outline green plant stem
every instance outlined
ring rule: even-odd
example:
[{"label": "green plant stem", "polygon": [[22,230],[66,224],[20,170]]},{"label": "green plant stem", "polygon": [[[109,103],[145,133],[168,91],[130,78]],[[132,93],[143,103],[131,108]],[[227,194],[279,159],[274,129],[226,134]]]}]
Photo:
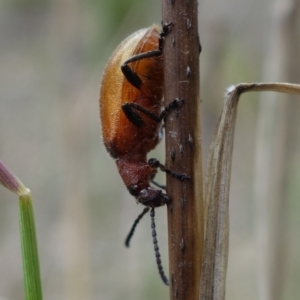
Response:
[{"label": "green plant stem", "polygon": [[21,195],[20,194],[19,201],[20,233],[21,237],[21,241],[23,264],[24,281],[25,295],[25,300],[39,300],[43,299],[42,294],[42,288],[41,284],[39,264],[37,243],[36,236],[34,217],[32,202],[30,193],[28,192]]}]

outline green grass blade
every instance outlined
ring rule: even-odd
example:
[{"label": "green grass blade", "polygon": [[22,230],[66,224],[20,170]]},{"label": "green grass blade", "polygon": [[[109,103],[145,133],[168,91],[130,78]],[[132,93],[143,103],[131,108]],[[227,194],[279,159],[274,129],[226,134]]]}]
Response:
[{"label": "green grass blade", "polygon": [[19,197],[19,206],[20,228],[21,241],[23,264],[24,281],[25,295],[25,300],[42,300],[42,288],[41,284],[39,264],[37,243],[36,236],[34,217],[32,202],[30,193],[25,193]]}]

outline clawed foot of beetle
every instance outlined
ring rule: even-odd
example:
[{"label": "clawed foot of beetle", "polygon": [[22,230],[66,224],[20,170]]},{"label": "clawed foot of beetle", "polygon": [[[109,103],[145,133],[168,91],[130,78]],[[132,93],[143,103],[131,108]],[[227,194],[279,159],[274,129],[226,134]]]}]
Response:
[{"label": "clawed foot of beetle", "polygon": [[170,27],[172,24],[172,22],[166,23],[164,24],[162,21],[162,29],[160,33],[160,36],[158,42],[159,40],[159,50],[162,51],[163,51],[164,44],[165,40],[165,38],[168,34],[170,31]]},{"label": "clawed foot of beetle", "polygon": [[179,107],[184,101],[184,99],[182,98],[178,99],[180,98],[176,98],[164,109],[168,111]]},{"label": "clawed foot of beetle", "polygon": [[148,164],[153,168],[160,168],[161,171],[165,172],[175,178],[181,181],[187,180],[191,177],[183,173],[177,173],[168,169],[163,165],[156,159],[154,158],[152,158],[148,160]]},{"label": "clawed foot of beetle", "polygon": [[165,118],[168,114],[168,113],[174,109],[178,108],[184,101],[184,99],[175,98],[171,103],[169,103],[161,113],[160,115],[160,119],[161,121],[165,119]]}]

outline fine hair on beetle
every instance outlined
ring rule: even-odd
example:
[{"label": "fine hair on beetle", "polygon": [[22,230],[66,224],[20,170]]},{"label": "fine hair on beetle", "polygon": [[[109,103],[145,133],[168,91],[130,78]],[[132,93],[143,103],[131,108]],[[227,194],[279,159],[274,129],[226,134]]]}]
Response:
[{"label": "fine hair on beetle", "polygon": [[[163,49],[165,38],[170,30],[171,22],[162,26],[161,31],[157,25],[137,31],[124,40],[117,48],[110,59],[105,69],[100,90],[100,116],[102,127],[103,142],[108,152],[115,161],[120,175],[130,194],[136,198],[137,202],[146,206],[143,211],[136,219],[124,243],[128,247],[137,225],[144,215],[150,211],[152,233],[154,249],[159,273],[163,282],[168,286],[169,283],[162,266],[155,227],[155,208],[167,204],[170,200],[167,194],[163,191],[166,188],[153,181],[158,169],[182,181],[190,178],[186,175],[174,172],[168,169],[155,158],[147,159],[148,152],[154,149],[160,140],[160,133],[165,117],[175,109],[179,108],[184,103],[183,99],[175,99],[164,108],[162,104],[164,79],[163,74]],[[158,189],[149,184],[155,184]]]}]

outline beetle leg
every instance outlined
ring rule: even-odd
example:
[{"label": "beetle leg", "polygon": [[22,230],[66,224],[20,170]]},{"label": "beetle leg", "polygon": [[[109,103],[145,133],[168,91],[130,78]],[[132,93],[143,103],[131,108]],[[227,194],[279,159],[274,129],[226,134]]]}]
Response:
[{"label": "beetle leg", "polygon": [[141,117],[136,111],[139,111],[143,113],[158,123],[162,121],[171,110],[177,108],[183,101],[183,99],[175,99],[158,115],[155,114],[149,110],[140,105],[136,103],[130,102],[124,103],[122,104],[122,108],[125,114],[130,121],[138,127],[141,127],[145,125],[145,122],[143,121]]},{"label": "beetle leg", "polygon": [[156,56],[160,56],[162,54],[162,50],[156,50],[148,52],[147,52],[136,55],[125,61],[121,67],[121,71],[122,71],[125,77],[128,81],[131,84],[139,90],[141,89],[142,81],[138,74],[131,68],[130,68],[128,64],[135,61]]},{"label": "beetle leg", "polygon": [[[145,123],[137,111],[138,110],[136,106],[140,107],[140,106],[136,104],[134,106],[133,103],[125,103],[123,104],[122,105],[122,109],[126,116],[128,120],[138,127],[140,128],[144,126],[145,124]],[[154,115],[153,113],[147,110],[147,112],[148,112]]]},{"label": "beetle leg", "polygon": [[160,117],[160,121],[162,121],[167,115],[171,110],[178,108],[180,104],[184,102],[184,99],[181,99],[177,98],[175,99],[167,105],[163,111],[161,112]]},{"label": "beetle leg", "polygon": [[154,57],[162,55],[165,38],[168,33],[170,29],[168,28],[170,27],[172,23],[169,23],[162,26],[162,31],[161,31],[159,39],[158,38],[159,49],[143,53],[138,54],[128,59],[122,64],[121,69],[125,77],[128,81],[130,83],[139,90],[141,89],[142,81],[138,74],[131,68],[130,68],[128,64],[142,59]]},{"label": "beetle leg", "polygon": [[164,189],[162,190],[166,190],[166,186],[164,185],[162,185],[155,181],[154,179],[156,175],[156,171],[152,176],[150,180],[151,180],[151,183],[159,188]]},{"label": "beetle leg", "polygon": [[156,159],[154,158],[152,158],[148,160],[148,164],[153,168],[160,168],[161,171],[165,172],[175,178],[181,181],[183,181],[189,179],[191,177],[183,173],[177,173],[169,169],[168,169],[163,165]]},{"label": "beetle leg", "polygon": [[172,24],[172,22],[170,22],[165,24],[164,25],[162,21],[162,30],[160,34],[159,43],[159,48],[162,52],[164,46],[165,38],[169,32],[170,31],[170,27]]},{"label": "beetle leg", "polygon": [[166,186],[164,185],[162,185],[152,179],[151,178],[151,182],[156,186],[159,188],[164,189],[162,190],[166,190]]}]

